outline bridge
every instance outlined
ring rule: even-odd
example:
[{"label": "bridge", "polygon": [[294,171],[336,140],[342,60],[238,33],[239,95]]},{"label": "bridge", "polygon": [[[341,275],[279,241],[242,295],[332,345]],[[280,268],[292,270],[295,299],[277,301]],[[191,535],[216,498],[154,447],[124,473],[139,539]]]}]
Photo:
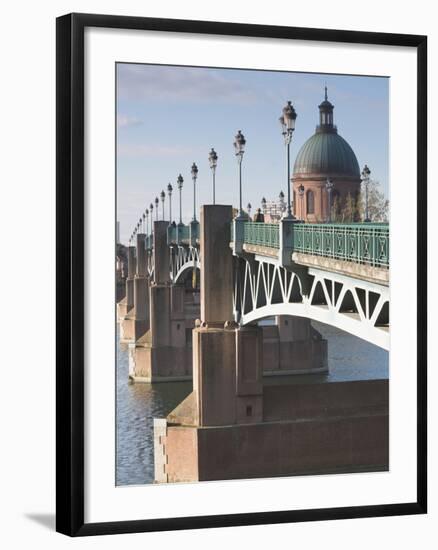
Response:
[{"label": "bridge", "polygon": [[[230,244],[235,258],[233,300],[234,320],[243,326],[265,318],[283,315],[302,317],[334,326],[385,349],[389,350],[389,225],[377,223],[331,224],[300,223],[296,220],[282,220],[278,223],[254,222],[236,219],[230,224]],[[188,270],[202,269],[199,242],[200,233],[198,221],[187,225],[168,224],[166,237],[169,254],[169,280],[176,285]],[[151,234],[145,238],[148,261],[148,273],[152,281],[154,272],[153,238]]]},{"label": "bridge", "polygon": [[[344,382],[315,376],[327,372],[327,343],[310,322],[315,320],[337,327],[385,349],[389,347],[389,226],[384,224],[312,224],[284,218],[276,224],[250,221],[242,217],[233,219],[231,206],[203,205],[200,221],[185,225],[155,220],[152,234],[136,234],[136,246],[128,247],[128,276],[126,280],[126,296],[118,305],[121,339],[129,346],[129,376],[135,382],[193,381],[193,391],[166,418],[154,420],[155,478],[157,482],[229,479],[240,477],[261,477],[298,473],[326,472],[335,467],[344,471],[382,470],[388,467],[388,380],[361,378]],[[276,325],[262,326],[258,321],[274,317]],[[260,455],[259,448],[276,449]]]}]

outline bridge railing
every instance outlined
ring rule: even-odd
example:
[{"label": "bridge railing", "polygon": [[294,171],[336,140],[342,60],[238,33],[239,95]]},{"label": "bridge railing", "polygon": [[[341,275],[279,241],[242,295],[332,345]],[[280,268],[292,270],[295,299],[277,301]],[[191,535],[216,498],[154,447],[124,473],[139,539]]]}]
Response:
[{"label": "bridge railing", "polygon": [[[283,242],[283,246],[285,246],[293,252],[298,252],[352,262],[367,264],[377,267],[385,268],[389,267],[389,225],[380,223],[328,224],[294,223],[289,239],[292,242]],[[243,222],[243,239],[245,244],[280,249],[280,224],[276,223],[250,222]],[[234,233],[231,237],[234,241]]]},{"label": "bridge railing", "polygon": [[272,223],[244,222],[244,242],[250,244],[274,248],[279,248],[279,225]]},{"label": "bridge railing", "polygon": [[188,225],[178,224],[169,224],[167,231],[167,241],[169,245],[174,244],[195,245],[199,238],[200,231],[199,228],[199,222],[192,222]]},{"label": "bridge railing", "polygon": [[294,251],[346,261],[368,264],[377,267],[389,267],[389,225],[364,223],[350,224],[309,224],[296,224],[293,231],[294,239],[293,247]]}]

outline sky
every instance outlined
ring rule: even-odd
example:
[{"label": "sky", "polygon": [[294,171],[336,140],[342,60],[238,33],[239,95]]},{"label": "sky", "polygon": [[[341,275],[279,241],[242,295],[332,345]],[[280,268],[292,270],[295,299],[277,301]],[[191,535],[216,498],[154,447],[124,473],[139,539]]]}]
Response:
[{"label": "sky", "polygon": [[[366,163],[371,170],[371,178],[379,181],[388,196],[389,98],[389,78],[377,77],[227,69],[129,64],[117,64],[117,218],[120,222],[120,239],[126,244],[141,214],[169,183],[173,185],[172,217],[179,222],[179,203],[176,180],[180,172],[185,180],[182,195],[183,222],[188,223],[193,218],[193,184],[190,172],[193,161],[199,168],[196,191],[198,220],[200,204],[212,204],[212,176],[208,159],[209,150],[214,147],[218,155],[216,175],[216,203],[238,206],[239,194],[238,168],[233,146],[235,134],[240,129],[247,140],[242,167],[243,207],[251,203],[253,213],[259,206],[263,196],[268,200],[276,200],[281,190],[287,195],[287,175],[286,150],[278,120],[287,101],[291,100],[297,113],[296,125],[291,146],[291,172],[298,150],[314,132],[319,119],[318,106],[324,98],[324,85],[328,87],[328,98],[334,105],[334,121],[340,134],[355,151],[361,170]],[[168,220],[168,199],[166,191],[165,213]]]}]

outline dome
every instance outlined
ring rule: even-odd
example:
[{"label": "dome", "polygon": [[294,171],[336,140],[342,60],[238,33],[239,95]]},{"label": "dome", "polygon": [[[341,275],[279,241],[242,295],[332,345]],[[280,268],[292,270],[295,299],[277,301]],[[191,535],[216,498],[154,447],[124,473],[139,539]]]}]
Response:
[{"label": "dome", "polygon": [[294,164],[294,176],[319,175],[333,175],[348,176],[360,178],[360,171],[358,162],[355,154],[349,144],[336,132],[325,132],[318,131],[305,142],[299,151]]},{"label": "dome", "polygon": [[327,87],[326,85],[324,99],[318,107],[319,111],[320,124],[317,126],[315,134],[306,141],[299,151],[294,164],[294,177],[307,176],[307,175],[318,176],[344,176],[356,178],[360,178],[360,172],[358,162],[354,152],[350,146],[337,132],[337,128],[333,122],[333,115],[334,105],[328,101]]}]

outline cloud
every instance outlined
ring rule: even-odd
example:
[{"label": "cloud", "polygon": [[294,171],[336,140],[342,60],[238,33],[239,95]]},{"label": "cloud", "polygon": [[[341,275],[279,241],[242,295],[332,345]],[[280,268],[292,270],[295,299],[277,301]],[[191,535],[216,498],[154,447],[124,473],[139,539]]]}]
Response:
[{"label": "cloud", "polygon": [[230,71],[197,68],[128,64],[119,64],[118,69],[118,95],[120,99],[176,101],[185,100],[191,102],[208,101],[218,101],[243,103],[248,102],[254,102],[259,100],[259,93],[239,80],[238,74]]},{"label": "cloud", "polygon": [[153,145],[143,144],[119,144],[117,150],[117,155],[125,157],[169,157],[182,156],[194,153],[195,149],[190,147],[178,146]]},{"label": "cloud", "polygon": [[126,115],[121,114],[117,114],[117,124],[118,128],[123,128],[142,125],[143,123],[144,122],[140,119],[135,117],[130,117]]}]

